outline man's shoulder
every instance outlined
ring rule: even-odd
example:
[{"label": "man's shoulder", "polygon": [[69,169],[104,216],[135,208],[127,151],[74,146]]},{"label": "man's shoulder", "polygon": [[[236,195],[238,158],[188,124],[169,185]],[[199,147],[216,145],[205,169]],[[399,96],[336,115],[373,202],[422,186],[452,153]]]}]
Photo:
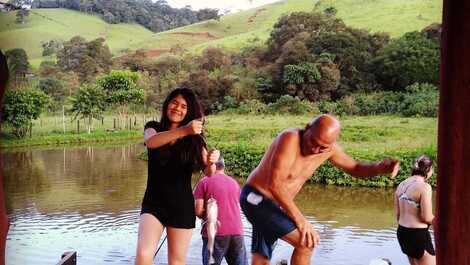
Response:
[{"label": "man's shoulder", "polygon": [[300,129],[292,128],[287,128],[279,133],[277,137],[278,141],[281,143],[287,143],[294,142],[298,142],[300,138],[299,135]]}]

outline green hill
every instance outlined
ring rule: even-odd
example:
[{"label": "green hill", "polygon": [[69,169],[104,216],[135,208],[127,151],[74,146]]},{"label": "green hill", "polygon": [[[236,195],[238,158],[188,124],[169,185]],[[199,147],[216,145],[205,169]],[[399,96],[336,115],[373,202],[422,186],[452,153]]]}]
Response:
[{"label": "green hill", "polygon": [[373,32],[387,32],[393,37],[399,36],[406,32],[418,30],[434,22],[440,22],[442,15],[442,1],[438,0],[320,0],[316,2],[309,0],[285,0],[257,8],[221,17],[219,21],[211,20],[187,26],[156,34],[139,25],[133,24],[108,24],[98,17],[74,11],[62,9],[34,9],[24,25],[14,24],[15,13],[0,13],[0,48],[5,49],[20,47],[25,49],[36,66],[41,59],[41,42],[53,39],[67,40],[77,34],[89,39],[104,37],[113,54],[117,56],[127,49],[132,50],[140,48],[149,49],[149,56],[155,56],[177,45],[195,51],[199,51],[208,46],[222,46],[232,49],[238,49],[246,44],[263,43],[268,37],[274,23],[284,14],[295,11],[310,11],[315,10],[321,12],[328,7],[333,7],[338,11],[336,16],[343,19],[348,25],[369,30]]},{"label": "green hill", "polygon": [[41,43],[53,39],[67,40],[76,35],[80,35],[89,40],[100,37],[104,37],[113,54],[117,55],[126,49],[135,49],[139,48],[135,44],[154,35],[154,33],[139,25],[135,24],[109,24],[105,22],[99,17],[67,9],[32,9],[24,24],[15,24],[16,12],[4,13],[0,13],[0,48],[3,50],[14,48],[22,48],[26,50],[32,64],[37,66],[42,58],[42,48]]}]

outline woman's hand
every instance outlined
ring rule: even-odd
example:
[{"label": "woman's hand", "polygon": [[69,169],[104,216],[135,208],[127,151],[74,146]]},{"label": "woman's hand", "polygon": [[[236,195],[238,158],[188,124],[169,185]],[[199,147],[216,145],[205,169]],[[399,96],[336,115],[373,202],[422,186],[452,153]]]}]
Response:
[{"label": "woman's hand", "polygon": [[184,127],[185,131],[187,134],[188,135],[197,135],[202,133],[203,123],[201,120],[197,119],[193,120],[186,125]]},{"label": "woman's hand", "polygon": [[209,164],[213,164],[217,162],[219,160],[220,156],[220,151],[216,149],[212,149],[208,152],[207,159],[207,160]]}]

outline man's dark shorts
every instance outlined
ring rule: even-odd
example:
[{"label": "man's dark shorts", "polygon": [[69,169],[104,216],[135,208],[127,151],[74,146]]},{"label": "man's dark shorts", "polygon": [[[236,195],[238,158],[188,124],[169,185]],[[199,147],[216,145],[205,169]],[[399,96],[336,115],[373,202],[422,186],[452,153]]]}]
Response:
[{"label": "man's dark shorts", "polygon": [[273,201],[262,194],[254,188],[246,184],[241,191],[240,200],[241,207],[246,217],[253,227],[252,234],[252,243],[251,252],[260,254],[271,260],[274,242],[296,229],[296,226],[289,216]]},{"label": "man's dark shorts", "polygon": [[[213,256],[215,261],[214,265],[220,265],[224,256],[228,265],[248,265],[247,256],[243,236],[241,235],[223,235],[221,236],[216,236],[214,243]],[[203,261],[203,265],[210,265],[209,262],[208,239],[206,237],[202,237],[203,241],[202,257]]]}]

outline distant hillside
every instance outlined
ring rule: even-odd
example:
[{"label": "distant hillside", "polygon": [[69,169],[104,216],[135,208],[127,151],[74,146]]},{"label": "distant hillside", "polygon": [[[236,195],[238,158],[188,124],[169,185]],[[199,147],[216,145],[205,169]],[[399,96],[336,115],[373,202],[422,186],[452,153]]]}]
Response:
[{"label": "distant hillside", "polygon": [[0,13],[0,49],[5,50],[15,48],[22,48],[26,50],[33,65],[37,66],[42,58],[42,48],[41,43],[52,39],[67,40],[76,35],[80,35],[89,40],[100,37],[104,37],[113,54],[120,54],[123,50],[140,48],[136,44],[153,36],[154,33],[140,25],[134,24],[109,24],[105,22],[97,16],[89,15],[76,11],[64,9],[31,9],[25,24],[15,24],[16,12],[4,13]]},{"label": "distant hillside", "polygon": [[120,55],[128,49],[133,50],[141,48],[148,49],[149,56],[156,56],[176,46],[194,51],[199,51],[206,47],[219,45],[231,49],[238,49],[248,44],[262,44],[268,37],[273,25],[281,15],[296,11],[317,11],[321,12],[328,7],[334,7],[337,11],[336,16],[343,19],[347,25],[365,29],[375,32],[387,32],[393,37],[399,36],[406,32],[418,30],[434,22],[440,22],[442,15],[442,0],[320,0],[316,3],[311,0],[286,0],[249,10],[221,17],[219,21],[211,20],[155,34],[141,26],[133,24],[108,24],[98,17],[64,9],[33,9],[25,25],[15,24],[15,13],[0,13],[0,48],[5,49],[20,47],[25,49],[36,66],[41,59],[41,42],[56,39],[68,40],[75,35],[81,35],[87,39],[104,37],[114,55]]}]

